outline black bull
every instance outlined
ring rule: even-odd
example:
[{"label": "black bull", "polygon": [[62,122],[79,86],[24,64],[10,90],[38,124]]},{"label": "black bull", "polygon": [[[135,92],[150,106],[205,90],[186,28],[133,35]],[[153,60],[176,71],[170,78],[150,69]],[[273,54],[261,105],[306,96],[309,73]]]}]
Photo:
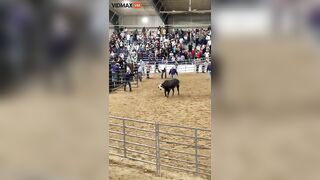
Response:
[{"label": "black bull", "polygon": [[172,79],[170,80],[166,80],[161,84],[159,84],[159,88],[160,90],[164,90],[164,93],[166,97],[168,97],[170,93],[171,89],[173,92],[172,96],[173,94],[174,96],[174,88],[176,87],[178,92],[178,96],[179,94],[180,81],[177,79]]}]

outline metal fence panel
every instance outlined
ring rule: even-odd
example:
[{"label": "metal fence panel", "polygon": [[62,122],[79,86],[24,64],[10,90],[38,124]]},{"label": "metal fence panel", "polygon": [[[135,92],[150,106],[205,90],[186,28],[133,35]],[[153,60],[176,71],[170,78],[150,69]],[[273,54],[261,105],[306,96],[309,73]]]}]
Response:
[{"label": "metal fence panel", "polygon": [[[211,168],[210,164],[208,165],[200,163],[200,158],[205,158],[209,160],[210,156],[204,155],[199,153],[199,149],[211,149],[203,145],[199,145],[199,140],[203,140],[210,141],[210,138],[199,137],[200,132],[211,132],[210,130],[206,129],[197,128],[166,124],[155,123],[153,122],[113,116],[109,117],[114,120],[123,121],[120,123],[110,123],[112,126],[119,127],[123,130],[119,131],[111,130],[108,132],[122,136],[122,141],[121,139],[109,138],[111,140],[123,143],[121,148],[110,144],[109,148],[110,147],[116,149],[122,150],[124,154],[109,153],[109,154],[133,160],[155,165],[157,175],[161,175],[161,167],[187,172],[200,175],[210,176]],[[194,141],[190,144],[188,144],[161,140],[161,134],[170,136],[188,138]],[[194,153],[180,151],[161,147],[161,142],[168,144],[174,144],[181,145],[194,150]],[[193,131],[193,136],[181,134],[165,132],[166,131],[161,130],[161,127],[167,127],[183,129],[189,130]],[[184,163],[195,165],[193,170],[189,168],[175,167],[161,162],[161,160]],[[154,133],[154,138],[148,137],[129,134],[128,133],[127,129],[132,129],[145,132]],[[162,155],[161,156],[162,152],[172,153],[194,157],[193,161],[183,159],[174,157],[166,157]],[[145,139],[149,141],[154,142],[154,145],[152,146],[135,142],[128,141],[127,137],[133,137],[139,139]],[[128,152],[146,155],[152,158],[155,162],[140,159],[131,157],[128,156]],[[128,149],[129,144],[137,146],[155,150],[155,153],[149,153],[139,150]],[[152,126],[151,130],[145,128],[137,127],[131,124],[129,127],[125,121],[128,121],[140,124],[146,124]]]}]

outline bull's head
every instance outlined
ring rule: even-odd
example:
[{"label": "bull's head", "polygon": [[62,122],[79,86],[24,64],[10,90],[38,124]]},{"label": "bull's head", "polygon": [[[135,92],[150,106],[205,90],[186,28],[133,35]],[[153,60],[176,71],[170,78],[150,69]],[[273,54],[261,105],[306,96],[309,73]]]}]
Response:
[{"label": "bull's head", "polygon": [[164,87],[163,89],[162,84],[159,84],[158,86],[160,90],[164,90]]}]

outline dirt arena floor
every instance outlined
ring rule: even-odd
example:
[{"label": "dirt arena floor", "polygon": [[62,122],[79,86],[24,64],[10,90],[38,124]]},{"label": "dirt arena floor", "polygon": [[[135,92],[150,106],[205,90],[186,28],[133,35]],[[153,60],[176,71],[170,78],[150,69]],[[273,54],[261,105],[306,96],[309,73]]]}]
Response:
[{"label": "dirt arena floor", "polygon": [[152,170],[151,171],[152,167],[143,163],[113,157],[110,158],[109,174],[110,180],[139,180],[143,179],[148,180],[197,180],[203,180],[203,178],[179,172],[174,172],[166,171],[161,173],[161,176],[156,176]]},{"label": "dirt arena floor", "polygon": [[[120,89],[109,94],[109,114],[116,116],[144,120],[155,122],[207,129],[211,128],[211,81],[207,74],[184,73],[179,75],[180,85],[180,95],[178,96],[176,91],[174,96],[171,94],[169,98],[164,97],[164,92],[158,89],[158,85],[165,80],[160,78],[160,74],[153,74],[151,79],[144,79],[139,85],[139,87],[133,86],[133,91],[131,92]],[[124,159],[110,156],[114,161],[110,162],[110,170],[119,171],[123,173],[111,173],[111,179],[141,179],[145,173],[139,170],[146,168],[154,175],[154,167],[147,168],[148,164],[143,164],[133,171],[137,171],[136,178],[132,176],[133,172],[124,173],[124,170],[129,168],[122,163],[111,163],[122,161]],[[173,144],[164,144],[160,146],[163,147],[190,153],[194,153],[194,149],[179,145]],[[193,139],[178,138],[170,136],[162,136],[161,139],[164,140],[185,143],[193,143]],[[172,129],[168,127],[162,127],[161,131],[166,131],[172,133],[176,133],[190,135],[194,134],[184,129]],[[169,179],[181,179],[182,175],[176,176],[174,175],[181,174],[176,171],[167,172],[161,171]],[[129,148],[149,153],[154,154],[154,150],[129,145]],[[128,130],[128,133],[130,133],[142,136],[153,137],[155,134]],[[154,158],[138,154],[131,154],[130,156],[136,158],[151,161]],[[152,146],[154,142],[148,142],[145,140],[135,138],[131,138],[130,141],[146,144]],[[194,157],[179,155],[173,155],[185,160],[194,161]],[[152,126],[134,123],[129,125],[138,126],[145,129],[151,129]],[[169,164],[186,168],[193,168],[174,162],[165,161]],[[210,132],[200,132],[199,137],[210,138]],[[199,159],[200,163],[210,165],[210,159]],[[210,149],[204,149],[199,153],[205,155],[210,155]],[[199,141],[199,145],[210,146],[210,142],[204,141]],[[110,134],[110,138],[122,139],[121,135],[114,135]],[[118,128],[110,125],[110,129],[116,131],[122,131]],[[185,174],[184,177],[191,177],[191,179],[197,178],[191,174]],[[111,142],[112,145],[121,146],[121,142]],[[119,123],[120,121],[110,119],[111,123]],[[119,154],[124,153],[120,150],[116,151],[110,151]],[[164,152],[165,157],[171,154]]]},{"label": "dirt arena floor", "polygon": [[164,92],[159,90],[158,85],[164,81],[164,80],[160,78],[160,74],[154,74],[151,79],[143,79],[142,83],[140,83],[138,88],[134,87],[132,92],[120,90],[113,92],[109,95],[109,114],[116,116],[147,120],[150,121],[157,121],[161,123],[167,123],[208,129],[210,127],[211,111],[211,81],[206,73],[202,74],[189,73],[187,74],[181,74],[178,78],[180,81],[180,95],[178,96],[176,91],[173,97],[171,93],[169,98],[164,98]]}]

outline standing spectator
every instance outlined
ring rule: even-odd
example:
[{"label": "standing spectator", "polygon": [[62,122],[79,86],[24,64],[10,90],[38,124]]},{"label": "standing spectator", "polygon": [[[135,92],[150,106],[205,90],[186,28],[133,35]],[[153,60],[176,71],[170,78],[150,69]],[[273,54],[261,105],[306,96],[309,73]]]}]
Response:
[{"label": "standing spectator", "polygon": [[178,63],[179,65],[178,60],[176,60],[174,61],[175,65],[175,69],[178,69]]},{"label": "standing spectator", "polygon": [[166,70],[167,66],[167,62],[165,60],[164,66],[163,70],[162,68],[161,79],[163,79],[163,73],[165,76],[165,80],[167,78],[167,74]]},{"label": "standing spectator", "polygon": [[183,53],[180,58],[180,61],[184,63],[185,61],[185,55]]},{"label": "standing spectator", "polygon": [[159,67],[159,63],[156,59],[155,64],[155,68],[154,72],[156,73],[156,72],[160,73]]},{"label": "standing spectator", "polygon": [[146,65],[147,79],[150,79],[150,75],[149,77],[151,70],[151,65],[149,63]]},{"label": "standing spectator", "polygon": [[112,77],[113,87],[115,87],[117,82],[118,82],[118,75],[119,69],[117,63],[113,65],[112,68]]},{"label": "standing spectator", "polygon": [[199,71],[200,59],[195,59],[196,69],[197,74]]},{"label": "standing spectator", "polygon": [[129,85],[130,93],[132,90],[130,81],[131,77],[131,74],[129,70],[127,70],[127,71],[124,75],[124,91],[126,91],[126,89],[127,83]]},{"label": "standing spectator", "polygon": [[142,82],[142,78],[143,70],[141,64],[138,64],[139,68],[138,66],[138,78],[140,81],[141,82]]},{"label": "standing spectator", "polygon": [[172,79],[176,79],[178,75],[178,73],[176,69],[174,68],[176,67],[172,67],[169,72],[169,76],[170,74]]},{"label": "standing spectator", "polygon": [[140,65],[142,69],[142,75],[145,75],[145,64],[143,60],[141,58],[140,63]]},{"label": "standing spectator", "polygon": [[210,79],[211,77],[212,69],[212,65],[210,61],[207,67],[207,71],[209,76]]},{"label": "standing spectator", "polygon": [[201,62],[202,66],[202,73],[205,73],[205,70],[206,62],[204,61]]}]

